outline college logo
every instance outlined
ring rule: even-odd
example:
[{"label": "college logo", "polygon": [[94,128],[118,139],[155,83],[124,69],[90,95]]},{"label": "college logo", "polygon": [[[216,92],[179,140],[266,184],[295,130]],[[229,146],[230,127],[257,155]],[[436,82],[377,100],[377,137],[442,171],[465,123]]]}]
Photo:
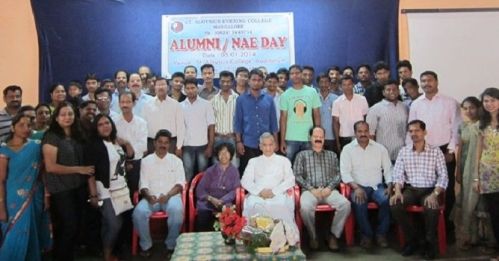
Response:
[{"label": "college logo", "polygon": [[176,21],[171,24],[171,29],[172,31],[177,33],[182,31],[183,29],[183,23],[181,22]]}]

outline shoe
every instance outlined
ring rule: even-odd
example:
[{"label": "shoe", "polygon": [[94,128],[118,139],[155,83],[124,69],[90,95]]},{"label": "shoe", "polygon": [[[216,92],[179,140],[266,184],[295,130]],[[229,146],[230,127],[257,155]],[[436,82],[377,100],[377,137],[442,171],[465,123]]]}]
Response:
[{"label": "shoe", "polygon": [[376,241],[377,245],[383,248],[387,248],[388,246],[388,242],[386,236],[382,235],[378,235],[377,237],[376,235]]},{"label": "shoe", "polygon": [[311,250],[318,250],[319,248],[319,242],[315,239],[311,239],[309,243],[309,246]]},{"label": "shoe", "polygon": [[409,256],[413,255],[416,252],[418,248],[416,245],[407,244],[403,247],[402,252],[402,256],[406,257]]},{"label": "shoe", "polygon": [[139,255],[143,257],[148,258],[152,255],[152,247],[150,247],[150,248],[146,250],[142,250],[141,248],[141,252],[140,250]]},{"label": "shoe", "polygon": [[434,251],[432,247],[430,247],[426,249],[424,256],[423,256],[425,260],[434,260],[436,258],[436,254],[435,249]]},{"label": "shoe", "polygon": [[371,249],[372,247],[372,240],[370,238],[366,237],[363,236],[360,242],[360,246],[365,249]]},{"label": "shoe", "polygon": [[329,250],[333,251],[334,252],[340,251],[338,250],[340,249],[339,247],[337,238],[333,235],[331,235],[328,241],[328,246]]}]

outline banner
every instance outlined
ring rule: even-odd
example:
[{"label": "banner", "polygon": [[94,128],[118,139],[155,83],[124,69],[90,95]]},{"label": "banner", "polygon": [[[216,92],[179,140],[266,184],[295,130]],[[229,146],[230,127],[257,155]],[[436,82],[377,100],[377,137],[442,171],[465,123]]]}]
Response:
[{"label": "banner", "polygon": [[213,64],[217,73],[223,70],[235,71],[237,67],[244,66],[251,70],[260,66],[264,66],[270,71],[275,71],[282,67],[288,67],[295,62],[293,13],[234,13],[230,14],[208,14],[186,15],[162,15],[162,53],[161,60],[163,76],[170,76],[175,72],[183,72],[184,66],[193,65],[198,68],[205,63]]}]

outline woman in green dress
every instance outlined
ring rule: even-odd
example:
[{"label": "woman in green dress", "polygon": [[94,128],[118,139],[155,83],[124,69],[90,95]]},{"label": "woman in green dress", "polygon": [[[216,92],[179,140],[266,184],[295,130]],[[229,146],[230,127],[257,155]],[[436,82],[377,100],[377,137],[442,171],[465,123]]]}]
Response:
[{"label": "woman in green dress", "polygon": [[39,103],[35,108],[35,120],[33,128],[33,134],[31,135],[31,139],[40,140],[42,139],[45,132],[48,128],[50,124],[51,109],[49,105],[44,103]]}]

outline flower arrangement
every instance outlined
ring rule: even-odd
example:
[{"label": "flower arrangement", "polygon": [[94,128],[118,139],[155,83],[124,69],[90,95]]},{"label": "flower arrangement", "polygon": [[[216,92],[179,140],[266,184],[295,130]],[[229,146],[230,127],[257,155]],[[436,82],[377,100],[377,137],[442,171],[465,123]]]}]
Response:
[{"label": "flower arrangement", "polygon": [[[215,222],[214,226],[215,230],[219,231],[229,239],[232,239],[232,241],[237,238],[239,238],[239,235],[243,228],[246,224],[246,219],[237,214],[234,206],[230,207],[224,206],[221,211],[215,216],[218,218],[218,222]],[[227,239],[226,242],[227,244]]]}]

